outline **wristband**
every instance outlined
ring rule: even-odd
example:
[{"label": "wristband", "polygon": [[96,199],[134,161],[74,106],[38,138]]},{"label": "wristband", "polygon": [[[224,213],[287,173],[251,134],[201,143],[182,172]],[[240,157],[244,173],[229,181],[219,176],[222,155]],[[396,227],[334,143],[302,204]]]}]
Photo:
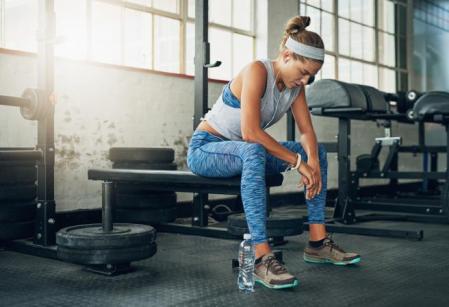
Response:
[{"label": "wristband", "polygon": [[295,170],[299,169],[301,163],[301,159],[302,159],[300,154],[297,153],[297,161],[295,166],[291,168],[291,170]]}]

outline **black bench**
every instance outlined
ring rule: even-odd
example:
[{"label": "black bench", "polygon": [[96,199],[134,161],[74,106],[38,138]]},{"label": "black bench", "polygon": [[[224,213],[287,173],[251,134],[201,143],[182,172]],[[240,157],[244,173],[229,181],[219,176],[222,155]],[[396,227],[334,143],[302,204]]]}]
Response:
[{"label": "black bench", "polygon": [[[118,183],[120,182],[145,184],[147,189],[157,191],[194,192],[193,206],[192,225],[202,227],[208,226],[208,207],[206,204],[208,200],[208,194],[217,194],[240,195],[240,177],[224,178],[209,178],[196,175],[189,171],[144,170],[124,169],[88,169],[88,179],[93,180],[100,180],[106,182]],[[267,198],[267,210],[269,210],[269,193],[270,187],[279,186],[283,183],[283,176],[280,174],[266,176]],[[107,198],[103,192],[103,202],[111,202],[111,198]]]}]

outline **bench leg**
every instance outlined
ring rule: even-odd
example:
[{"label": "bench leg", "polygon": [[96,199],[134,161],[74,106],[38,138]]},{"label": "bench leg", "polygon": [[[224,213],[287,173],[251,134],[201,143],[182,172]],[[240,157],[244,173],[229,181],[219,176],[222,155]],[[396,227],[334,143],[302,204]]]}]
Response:
[{"label": "bench leg", "polygon": [[193,203],[193,207],[192,226],[197,226],[204,227],[208,225],[208,211],[207,207],[208,195],[207,193],[196,193],[194,194]]}]

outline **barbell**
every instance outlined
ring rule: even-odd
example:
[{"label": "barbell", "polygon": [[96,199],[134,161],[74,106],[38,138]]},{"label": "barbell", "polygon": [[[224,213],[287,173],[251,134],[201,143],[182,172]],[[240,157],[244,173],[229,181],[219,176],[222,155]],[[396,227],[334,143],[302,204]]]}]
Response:
[{"label": "barbell", "polygon": [[28,120],[39,120],[43,119],[47,116],[51,109],[53,102],[52,96],[47,95],[44,91],[37,89],[28,88],[23,91],[22,97],[5,96],[0,95],[0,105],[11,106],[19,107],[22,117]]}]

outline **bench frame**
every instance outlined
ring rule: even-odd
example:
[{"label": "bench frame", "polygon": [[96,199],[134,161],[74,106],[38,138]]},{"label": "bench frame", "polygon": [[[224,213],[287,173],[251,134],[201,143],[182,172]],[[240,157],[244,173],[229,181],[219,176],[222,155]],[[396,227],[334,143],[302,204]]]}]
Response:
[{"label": "bench frame", "polygon": [[[197,176],[189,172],[140,170],[114,169],[103,170],[97,169],[89,169],[88,174],[88,178],[92,180],[101,180],[103,188],[102,192],[103,214],[109,215],[114,205],[113,202],[114,189],[118,183],[134,183],[145,184],[145,189],[156,191],[191,192],[194,193],[191,225],[187,225],[172,223],[162,223],[154,227],[159,231],[186,234],[228,239],[236,239],[240,237],[228,233],[226,228],[218,227],[212,227],[208,225],[208,214],[210,207],[207,203],[209,194],[240,195],[240,177],[214,179]],[[275,186],[280,186],[282,183],[282,175],[266,176],[273,179],[268,179],[266,187],[267,211],[267,216],[271,212],[270,199],[270,187]],[[182,175],[195,179],[191,180],[182,181]],[[160,181],[155,177],[159,175],[161,176]]]}]

